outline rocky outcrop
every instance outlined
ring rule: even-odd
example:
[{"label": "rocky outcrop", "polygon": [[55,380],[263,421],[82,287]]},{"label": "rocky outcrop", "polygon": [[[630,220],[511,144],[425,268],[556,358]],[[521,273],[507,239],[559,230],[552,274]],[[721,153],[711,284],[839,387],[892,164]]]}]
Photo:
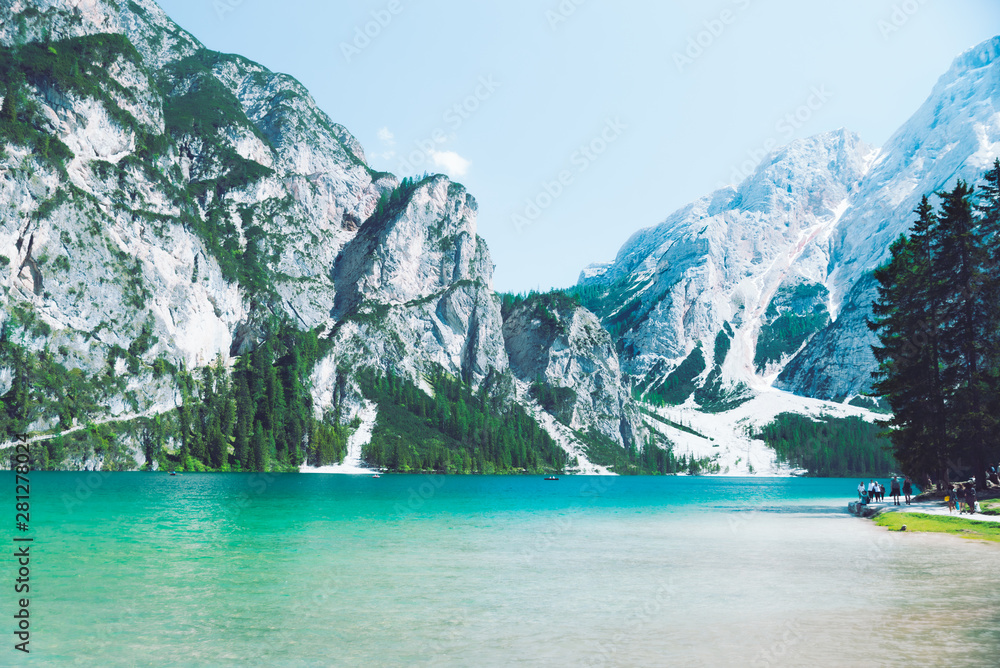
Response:
[{"label": "rocky outcrop", "polygon": [[[303,329],[322,328],[330,353],[315,366],[311,379],[315,413],[331,409],[346,422],[366,405],[353,375],[359,368],[390,370],[426,387],[425,376],[440,369],[508,401],[517,399],[517,386],[509,373],[499,298],[493,293],[490,252],[476,230],[477,203],[462,186],[438,175],[415,183],[369,169],[360,142],[325,115],[298,81],[241,57],[212,52],[172,22],[151,0],[17,0],[0,5],[0,80],[17,82],[15,68],[29,73],[23,85],[13,84],[2,93],[18,111],[11,136],[0,136],[0,302],[4,337],[30,351],[45,350],[54,362],[91,375],[119,379],[102,409],[109,415],[148,414],[174,407],[179,394],[168,368],[189,369],[249,353],[283,320]],[[585,355],[561,382],[581,383],[581,400],[569,420],[577,429],[595,428],[620,443],[634,437],[620,417],[626,390],[605,333],[592,366]],[[602,334],[592,317],[583,328],[594,336]],[[586,316],[573,315],[574,333]]]},{"label": "rocky outcrop", "polygon": [[477,204],[463,187],[440,175],[412,184],[405,184],[394,198],[402,198],[365,222],[338,256],[331,272],[337,296],[332,315],[338,323],[336,355],[350,366],[375,366],[418,379],[434,364],[477,387],[491,372],[501,373],[508,367],[501,330],[500,304],[492,289],[492,264],[487,247],[476,231]]},{"label": "rocky outcrop", "polygon": [[878,341],[866,325],[866,318],[871,316],[871,301],[875,292],[875,280],[870,274],[857,282],[843,303],[840,318],[813,337],[804,351],[793,358],[785,367],[774,383],[775,387],[811,397],[841,401],[869,389],[873,381],[871,374],[876,367],[871,347]]},{"label": "rocky outcrop", "polygon": [[592,429],[623,447],[641,444],[642,421],[622,373],[613,341],[593,314],[559,293],[532,296],[513,308],[503,323],[503,333],[512,372],[521,380],[532,384],[532,393],[545,410],[571,429],[586,432]]},{"label": "rocky outcrop", "polygon": [[210,52],[175,24],[152,2],[20,0],[0,6],[0,41],[9,67],[16,57],[34,63],[22,91],[4,91],[5,96],[20,96],[22,135],[36,133],[46,148],[5,140],[0,161],[0,253],[9,260],[0,270],[3,310],[29,310],[52,331],[50,338],[25,341],[29,346],[58,348],[66,364],[92,372],[101,368],[111,347],[128,348],[146,326],[156,343],[142,353],[145,370],[158,358],[189,368],[248,350],[259,336],[261,323],[274,316],[290,318],[306,329],[330,322],[336,292],[329,272],[339,251],[358,229],[352,221],[367,219],[381,195],[397,185],[394,177],[369,170],[358,142],[321,112],[301,84],[240,57]]}]

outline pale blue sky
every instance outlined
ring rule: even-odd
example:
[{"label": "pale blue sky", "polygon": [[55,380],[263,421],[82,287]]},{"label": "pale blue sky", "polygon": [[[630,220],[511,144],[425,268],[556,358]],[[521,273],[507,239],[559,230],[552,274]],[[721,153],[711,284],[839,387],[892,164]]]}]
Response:
[{"label": "pale blue sky", "polygon": [[[349,2],[313,0],[159,0],[169,15],[212,49],[242,54],[273,70],[291,74],[308,86],[321,108],[361,140],[373,167],[397,173],[446,172],[468,187],[480,203],[479,231],[491,247],[497,290],[516,291],[572,285],[585,264],[612,259],[623,242],[638,229],[657,224],[677,208],[736,178],[764,145],[846,126],[874,145],[881,145],[919,106],[958,53],[1000,32],[1000,2],[993,0],[840,0],[831,3],[794,0],[710,0],[659,2],[627,0],[509,0],[487,3],[452,0],[364,0]],[[367,28],[372,38],[358,37]]]}]

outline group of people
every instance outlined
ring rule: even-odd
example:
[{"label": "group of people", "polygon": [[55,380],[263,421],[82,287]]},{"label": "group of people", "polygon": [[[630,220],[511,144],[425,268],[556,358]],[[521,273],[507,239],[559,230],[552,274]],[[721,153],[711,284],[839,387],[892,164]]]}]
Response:
[{"label": "group of people", "polygon": [[952,488],[952,492],[950,496],[946,496],[946,500],[949,508],[949,512],[956,509],[960,514],[964,512],[972,514],[980,511],[977,496],[975,483],[971,481],[964,483],[958,483]]},{"label": "group of people", "polygon": [[[885,486],[872,478],[867,486],[862,479],[858,486],[858,490],[859,500],[864,504],[875,503],[884,501],[885,495]],[[893,475],[890,485],[890,495],[893,499],[894,505],[901,505],[899,499],[901,493],[905,498],[905,502],[908,506],[911,502],[911,497],[913,493],[913,487],[910,480],[907,476],[901,485],[899,477]]]}]

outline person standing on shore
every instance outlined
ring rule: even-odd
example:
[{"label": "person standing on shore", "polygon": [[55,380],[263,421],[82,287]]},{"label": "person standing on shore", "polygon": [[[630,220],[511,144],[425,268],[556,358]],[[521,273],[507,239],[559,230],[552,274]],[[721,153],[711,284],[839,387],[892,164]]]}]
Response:
[{"label": "person standing on shore", "polygon": [[911,498],[913,490],[912,488],[912,484],[909,478],[907,477],[904,482],[902,490],[903,494],[905,497],[906,506],[911,504]]},{"label": "person standing on shore", "polygon": [[873,479],[871,479],[869,485],[868,489],[869,497],[874,503],[877,499],[877,485]]},{"label": "person standing on shore", "polygon": [[900,487],[898,477],[893,476],[890,487],[890,494],[893,499],[893,503],[897,506],[900,505],[899,500],[900,491]]},{"label": "person standing on shore", "polygon": [[865,493],[865,485],[862,480],[859,484],[857,489],[859,501],[864,501]]},{"label": "person standing on shore", "polygon": [[968,508],[967,512],[970,514],[975,514],[975,507],[977,502],[975,484],[968,484],[966,487],[965,498],[965,502]]}]

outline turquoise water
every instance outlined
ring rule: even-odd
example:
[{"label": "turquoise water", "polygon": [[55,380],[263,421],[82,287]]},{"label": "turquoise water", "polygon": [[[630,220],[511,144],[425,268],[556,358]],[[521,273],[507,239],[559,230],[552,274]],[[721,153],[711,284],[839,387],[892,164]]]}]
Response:
[{"label": "turquoise water", "polygon": [[[0,662],[15,665],[510,665],[846,666],[912,663],[958,666],[995,665],[1000,645],[1000,546],[943,536],[890,533],[844,513],[858,481],[813,479],[639,478],[564,477],[556,483],[532,477],[363,476],[115,473],[32,473],[32,654],[28,662],[5,646]],[[13,580],[13,558],[6,558],[4,576]],[[3,606],[14,609],[14,594],[8,593]]]}]

